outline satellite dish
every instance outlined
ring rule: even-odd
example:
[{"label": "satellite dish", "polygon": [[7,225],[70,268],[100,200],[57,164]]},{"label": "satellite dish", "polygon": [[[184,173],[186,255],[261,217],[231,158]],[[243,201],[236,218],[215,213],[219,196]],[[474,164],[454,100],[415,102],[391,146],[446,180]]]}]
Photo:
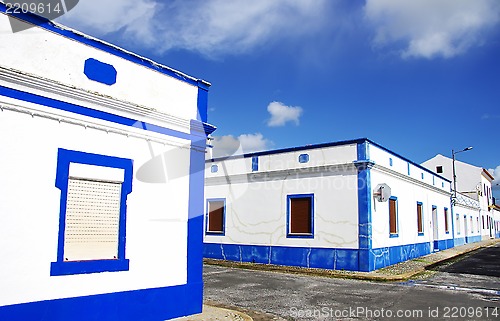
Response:
[{"label": "satellite dish", "polygon": [[387,202],[391,195],[391,189],[387,184],[383,183],[382,184],[378,184],[375,189],[373,194],[376,199],[380,202]]}]

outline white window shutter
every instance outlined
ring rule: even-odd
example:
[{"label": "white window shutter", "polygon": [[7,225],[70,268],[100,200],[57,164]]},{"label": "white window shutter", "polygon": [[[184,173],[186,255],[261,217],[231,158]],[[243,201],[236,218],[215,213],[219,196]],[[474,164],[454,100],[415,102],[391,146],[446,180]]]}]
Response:
[{"label": "white window shutter", "polygon": [[79,261],[113,259],[117,259],[118,253],[119,224],[121,192],[121,183],[90,180],[74,178],[70,178],[68,182],[68,190],[65,225],[64,256],[64,261]]}]

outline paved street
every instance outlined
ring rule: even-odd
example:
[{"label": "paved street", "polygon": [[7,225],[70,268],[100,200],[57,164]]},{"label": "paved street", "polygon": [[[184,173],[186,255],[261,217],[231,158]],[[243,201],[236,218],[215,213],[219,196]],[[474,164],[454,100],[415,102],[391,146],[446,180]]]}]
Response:
[{"label": "paved street", "polygon": [[[297,275],[272,272],[253,271],[206,265],[204,270],[205,280],[205,299],[228,306],[268,313],[290,320],[388,320],[392,319],[429,320],[453,319],[460,320],[500,320],[500,278],[493,273],[499,268],[500,256],[500,245],[493,248],[483,249],[459,262],[445,267],[440,272],[429,272],[425,278],[402,283],[376,283],[372,282]],[[483,269],[482,275],[468,274],[474,273],[478,260],[482,257],[497,264],[488,264],[488,268]]]}]

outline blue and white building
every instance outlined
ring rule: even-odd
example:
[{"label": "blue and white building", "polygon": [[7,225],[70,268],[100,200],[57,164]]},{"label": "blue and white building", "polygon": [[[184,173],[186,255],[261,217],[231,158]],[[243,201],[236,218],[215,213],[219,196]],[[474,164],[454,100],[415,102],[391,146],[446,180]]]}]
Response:
[{"label": "blue and white building", "polygon": [[210,258],[249,262],[356,271],[371,271],[393,264],[454,246],[454,222],[451,215],[451,181],[368,139],[353,140],[247,154],[206,160],[204,257]]},{"label": "blue and white building", "polygon": [[32,27],[13,34],[4,3],[0,3],[0,287],[0,320],[122,320],[163,320],[202,312],[202,242],[204,202],[204,169],[206,137],[215,128],[207,124],[207,100],[209,83],[30,14],[15,14],[16,23]]}]

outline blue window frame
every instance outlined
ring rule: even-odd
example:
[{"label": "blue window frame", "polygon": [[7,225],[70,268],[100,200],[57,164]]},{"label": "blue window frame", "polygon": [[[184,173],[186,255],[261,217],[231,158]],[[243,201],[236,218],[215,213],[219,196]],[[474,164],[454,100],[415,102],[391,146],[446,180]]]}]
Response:
[{"label": "blue window frame", "polygon": [[259,167],[259,160],[258,156],[253,156],[252,159],[252,171],[258,171]]},{"label": "blue window frame", "polygon": [[205,231],[206,235],[216,235],[223,236],[225,235],[226,217],[226,198],[210,198],[212,199],[207,199],[206,203],[205,226]]},{"label": "blue window frame", "polygon": [[425,235],[424,234],[424,218],[423,203],[421,202],[417,202],[417,231],[419,236]]},{"label": "blue window frame", "polygon": [[296,194],[292,195],[287,195],[287,238],[314,238],[314,194]]},{"label": "blue window frame", "polygon": [[298,159],[299,163],[305,163],[309,162],[309,155],[307,154],[301,154]]},{"label": "blue window frame", "polygon": [[398,222],[398,206],[397,197],[393,196],[392,195],[389,199],[389,233],[391,238],[400,236],[399,235]]},{"label": "blue window frame", "polygon": [[[129,268],[129,261],[125,255],[126,227],[126,203],[127,197],[132,191],[133,167],[133,161],[129,159],[115,157],[88,153],[63,149],[59,149],[58,154],[56,178],[56,186],[61,192],[57,261],[51,263],[51,268],[50,272],[51,276],[81,274],[118,271],[127,271]],[[66,241],[65,237],[68,196],[68,187],[71,179],[70,174],[70,164],[81,164],[123,170],[123,177],[120,188],[119,197],[119,205],[117,240],[117,249],[116,254],[113,259],[69,260],[65,257],[65,247]],[[100,182],[97,180],[87,179],[90,182]],[[89,206],[93,206],[92,202]]]}]

